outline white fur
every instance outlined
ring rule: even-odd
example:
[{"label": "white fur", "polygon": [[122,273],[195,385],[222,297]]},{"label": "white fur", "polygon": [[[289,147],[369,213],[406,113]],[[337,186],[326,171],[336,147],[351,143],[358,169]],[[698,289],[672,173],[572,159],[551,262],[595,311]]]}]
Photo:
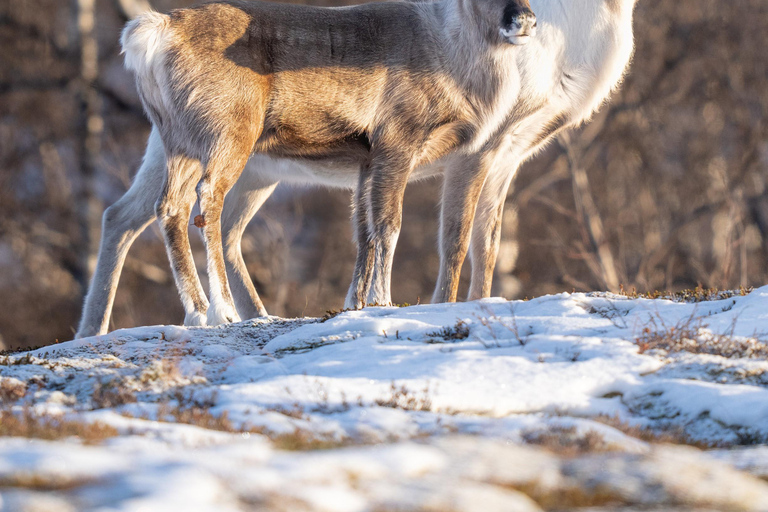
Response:
[{"label": "white fur", "polygon": [[633,0],[624,0],[625,7],[615,11],[610,8],[605,0],[571,0],[566,3],[553,0],[531,0],[532,9],[537,15],[539,26],[538,36],[521,51],[519,61],[524,78],[522,94],[547,98],[550,106],[569,113],[574,124],[587,121],[621,82],[633,51],[632,12]]},{"label": "white fur", "polygon": [[128,22],[122,32],[120,41],[123,55],[125,53],[125,67],[138,75],[144,75],[154,68],[164,54],[166,43],[166,30],[169,25],[170,18],[166,15],[153,11],[149,11]]},{"label": "white fur", "polygon": [[154,105],[163,105],[161,92],[164,88],[159,86],[165,81],[163,68],[167,46],[170,16],[153,11],[148,11],[127,23],[121,34],[121,46],[126,68],[134,73],[138,80],[142,80],[142,84],[137,90],[143,91],[150,103]]},{"label": "white fur", "polygon": [[488,142],[489,138],[498,132],[518,101],[521,91],[521,78],[518,64],[517,53],[506,52],[502,46],[502,51],[497,52],[495,65],[499,74],[506,77],[503,83],[495,105],[485,115],[484,122],[481,126],[474,142],[468,149],[469,152],[475,152]]},{"label": "white fur", "polygon": [[[564,117],[570,127],[587,121],[620,83],[631,59],[633,49],[632,14],[635,0],[623,0],[616,6],[607,5],[610,0],[530,0],[538,21],[538,35],[517,53],[517,72],[520,77],[520,101],[529,105],[543,105],[538,111],[506,126],[504,146],[487,178],[476,209],[471,242],[472,281],[470,287],[470,298],[479,298],[488,287],[485,264],[495,260],[498,247],[487,242],[498,239],[496,220],[502,211],[508,187],[519,166],[543,147],[539,137],[543,129],[554,119]],[[441,253],[441,268],[432,302],[446,300],[446,283],[450,278],[451,272]],[[449,208],[442,208],[441,226],[446,225],[446,216],[455,215]],[[451,197],[444,194],[444,204],[451,202]],[[448,167],[447,172],[462,172]],[[441,227],[441,248],[444,231]]]}]

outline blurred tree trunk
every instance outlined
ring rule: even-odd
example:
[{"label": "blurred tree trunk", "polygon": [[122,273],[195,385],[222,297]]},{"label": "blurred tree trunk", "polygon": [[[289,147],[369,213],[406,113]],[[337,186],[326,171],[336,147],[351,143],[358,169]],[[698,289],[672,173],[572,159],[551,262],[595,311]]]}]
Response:
[{"label": "blurred tree trunk", "polygon": [[80,66],[79,89],[81,109],[80,144],[81,184],[76,206],[80,227],[81,243],[77,250],[80,262],[78,279],[83,290],[87,289],[88,280],[94,269],[98,247],[101,205],[97,197],[95,189],[96,171],[99,159],[104,122],[101,113],[101,99],[95,85],[98,75],[98,44],[95,32],[95,0],[78,0],[77,22],[80,46]]},{"label": "blurred tree trunk", "polygon": [[519,279],[513,274],[516,269],[520,250],[518,234],[519,228],[519,217],[516,205],[507,205],[503,213],[502,230],[498,256],[495,269],[492,294],[510,299],[518,298],[521,294],[522,285]]},{"label": "blurred tree trunk", "polygon": [[145,12],[151,9],[151,6],[148,0],[116,0],[117,3],[121,11],[127,19],[132,19]]},{"label": "blurred tree trunk", "polygon": [[568,132],[560,136],[560,142],[566,153],[572,181],[574,202],[576,207],[577,220],[582,232],[582,238],[589,243],[583,255],[586,262],[594,275],[601,281],[605,288],[612,292],[618,292],[620,284],[612,252],[606,236],[602,220],[593,198],[588,177],[585,169],[581,162],[582,148],[581,144],[573,140],[571,133]]}]

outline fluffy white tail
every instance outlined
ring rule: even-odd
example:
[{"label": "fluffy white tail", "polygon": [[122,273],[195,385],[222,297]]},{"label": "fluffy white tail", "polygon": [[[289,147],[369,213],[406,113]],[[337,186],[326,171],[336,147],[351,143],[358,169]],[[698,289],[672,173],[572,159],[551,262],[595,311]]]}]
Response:
[{"label": "fluffy white tail", "polygon": [[125,55],[125,67],[135,73],[140,82],[152,76],[158,64],[162,63],[165,53],[170,17],[167,15],[152,11],[147,11],[128,23],[122,31],[121,40],[122,51]]},{"label": "fluffy white tail", "polygon": [[125,55],[125,67],[135,73],[137,86],[147,114],[154,123],[162,122],[162,118],[168,114],[163,90],[166,83],[165,62],[165,57],[170,38],[170,16],[152,11],[140,15],[125,26],[121,36],[122,51]]}]

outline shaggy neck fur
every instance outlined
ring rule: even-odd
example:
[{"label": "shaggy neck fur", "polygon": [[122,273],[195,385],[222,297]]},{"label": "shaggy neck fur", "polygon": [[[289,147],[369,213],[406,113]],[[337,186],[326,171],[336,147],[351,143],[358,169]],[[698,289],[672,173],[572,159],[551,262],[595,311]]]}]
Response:
[{"label": "shaggy neck fur", "polygon": [[620,83],[631,58],[633,47],[632,16],[635,0],[571,0],[567,3],[559,0],[531,0],[532,7],[539,21],[539,34],[530,44],[520,50],[520,67],[524,76],[522,96],[530,95],[548,99],[552,103],[560,105],[573,123],[583,123],[594,113]]}]

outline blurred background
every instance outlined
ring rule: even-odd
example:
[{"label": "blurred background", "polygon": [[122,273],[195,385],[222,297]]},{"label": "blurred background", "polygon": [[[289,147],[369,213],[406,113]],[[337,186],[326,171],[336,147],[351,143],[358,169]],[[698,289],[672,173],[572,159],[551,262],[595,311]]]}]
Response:
[{"label": "blurred background", "polygon": [[[576,290],[676,290],[698,286],[726,289],[768,284],[768,125],[768,60],[765,45],[768,28],[768,3],[764,0],[639,0],[635,18],[636,54],[624,85],[592,123],[557,142],[522,168],[508,198],[494,294],[514,298]],[[101,212],[126,190],[141,160],[149,128],[129,74],[123,70],[118,44],[119,31],[128,18],[147,6],[144,0],[0,0],[0,343],[9,348],[44,345],[72,338],[99,244]],[[243,244],[245,260],[269,313],[283,316],[317,315],[342,306],[354,262],[348,191],[280,187],[250,225]],[[183,314],[157,226],[152,226],[137,240],[128,256],[115,303],[112,328],[183,321]],[[398,303],[428,302],[437,273],[438,256],[436,248],[439,181],[408,185],[403,228],[395,260],[393,299]],[[151,0],[154,9],[165,10],[192,4],[184,0]],[[204,255],[200,236],[192,236],[196,258],[203,270]],[[328,5],[339,2],[320,0],[308,3]]]}]

